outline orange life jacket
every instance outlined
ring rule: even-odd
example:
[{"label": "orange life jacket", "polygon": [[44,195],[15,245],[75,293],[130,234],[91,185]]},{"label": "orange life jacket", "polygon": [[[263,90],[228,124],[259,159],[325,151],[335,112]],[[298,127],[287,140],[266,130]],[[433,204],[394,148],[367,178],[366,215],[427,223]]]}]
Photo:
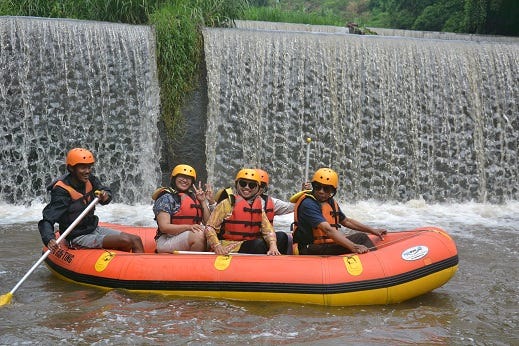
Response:
[{"label": "orange life jacket", "polygon": [[63,188],[68,191],[73,201],[79,200],[79,199],[83,198],[85,199],[84,204],[89,204],[92,199],[92,195],[89,193],[91,192],[93,188],[91,183],[89,179],[85,185],[85,194],[80,193],[71,186],[66,184],[63,180],[59,180],[54,184],[53,188],[58,186]]},{"label": "orange life jacket", "polygon": [[[167,193],[171,194],[173,197],[180,205],[179,209],[176,214],[170,216],[170,220],[171,224],[179,225],[184,224],[198,224],[202,221],[203,209],[201,203],[189,193],[179,192],[170,187],[158,187],[151,197],[154,201],[163,195]],[[163,233],[157,228],[155,240],[159,238]]]},{"label": "orange life jacket", "polygon": [[[339,220],[339,207],[337,203],[333,198],[325,202],[321,203],[320,202],[322,215],[329,224],[337,229],[341,227]],[[298,225],[298,209],[302,201],[306,198],[311,198],[315,200],[315,197],[310,193],[304,193],[298,200],[295,205],[294,210],[294,223],[292,224],[292,228],[294,235],[294,239],[306,239],[307,242],[310,243],[309,235],[297,234],[297,232],[304,233],[305,230],[300,229]],[[316,227],[312,229],[312,236],[313,240],[312,243],[317,244],[334,243],[333,239],[329,238],[326,233],[319,228],[320,227]]]},{"label": "orange life jacket", "polygon": [[248,201],[237,195],[235,198],[235,202],[231,216],[223,221],[222,225],[223,235],[223,239],[240,241],[245,240],[252,240],[261,237],[262,209],[262,204],[259,196],[255,198],[251,206]]},{"label": "orange life jacket", "polygon": [[171,223],[176,225],[181,224],[199,224],[202,220],[202,206],[200,202],[195,198],[188,193],[178,192],[177,194],[180,198],[180,207],[178,211],[173,215],[171,215]]},{"label": "orange life jacket", "polygon": [[[85,194],[79,192],[62,180],[58,180],[53,186],[52,188],[60,187],[66,190],[69,194],[72,200],[67,210],[67,215],[59,221],[59,228],[63,231],[76,220],[79,215],[85,210],[94,197],[92,184],[89,179],[85,184]],[[91,221],[94,216],[94,207],[83,219],[76,228],[77,231],[82,226],[96,221]]]}]

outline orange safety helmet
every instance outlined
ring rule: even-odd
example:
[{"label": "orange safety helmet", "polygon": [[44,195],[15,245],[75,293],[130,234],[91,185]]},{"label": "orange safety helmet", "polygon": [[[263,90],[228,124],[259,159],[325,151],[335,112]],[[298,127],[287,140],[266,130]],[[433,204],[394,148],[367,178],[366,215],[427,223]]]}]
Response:
[{"label": "orange safety helmet", "polygon": [[256,169],[257,173],[258,172],[261,183],[265,185],[266,187],[269,183],[269,177],[268,173],[264,170],[260,169]]},{"label": "orange safety helmet", "polygon": [[245,179],[255,181],[259,184],[261,184],[261,181],[258,173],[256,169],[241,169],[237,174],[235,180],[235,182],[239,180],[240,179]]},{"label": "orange safety helmet", "polygon": [[188,165],[184,164],[180,164],[180,165],[175,166],[173,170],[172,169],[171,178],[172,178],[179,174],[181,174],[192,177],[195,181],[196,179],[196,172],[194,168]]},{"label": "orange safety helmet", "polygon": [[338,177],[337,173],[333,170],[329,168],[319,168],[314,174],[313,179],[312,177],[312,182],[318,182],[322,184],[323,185],[330,185],[337,189],[338,185]]},{"label": "orange safety helmet", "polygon": [[67,153],[66,160],[66,165],[72,167],[78,164],[94,164],[95,162],[94,156],[89,150],[81,148],[73,148]]}]

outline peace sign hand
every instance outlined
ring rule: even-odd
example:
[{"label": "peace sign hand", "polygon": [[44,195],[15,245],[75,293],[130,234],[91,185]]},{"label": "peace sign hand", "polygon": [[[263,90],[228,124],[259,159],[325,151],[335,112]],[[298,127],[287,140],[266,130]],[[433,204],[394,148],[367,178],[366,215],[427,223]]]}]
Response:
[{"label": "peace sign hand", "polygon": [[194,184],[193,185],[193,189],[194,189],[197,200],[201,202],[205,201],[206,199],[205,193],[202,188],[201,182],[199,182],[198,187]]},{"label": "peace sign hand", "polygon": [[215,203],[215,199],[212,185],[210,183],[206,183],[205,186],[206,190],[205,191],[205,196],[209,204],[213,204]]}]

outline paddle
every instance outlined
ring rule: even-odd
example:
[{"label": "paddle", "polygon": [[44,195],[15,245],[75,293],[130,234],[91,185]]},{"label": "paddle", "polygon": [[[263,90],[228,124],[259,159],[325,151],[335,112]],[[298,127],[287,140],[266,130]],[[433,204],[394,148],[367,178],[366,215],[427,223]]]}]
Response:
[{"label": "paddle", "polygon": [[[185,251],[177,250],[173,252],[173,254],[177,254],[188,255],[188,254],[193,255],[193,254],[198,255],[217,255],[215,254],[217,253],[208,251],[209,252],[195,251]],[[227,255],[218,255],[221,256],[242,255],[254,255],[263,256],[266,254],[254,254],[244,253],[232,252]]]},{"label": "paddle", "polygon": [[[24,276],[14,287],[9,293],[0,296],[0,306],[8,304],[11,300],[14,293],[28,277],[48,256],[52,252],[49,248],[40,258],[30,269]],[[61,235],[55,242],[60,243],[81,221],[95,206],[99,201],[99,197],[96,197],[87,207],[76,219]]]},{"label": "paddle", "polygon": [[310,137],[307,137],[306,141],[307,143],[306,159],[305,170],[305,177],[304,175],[305,182],[308,181],[309,165],[310,149],[310,145],[311,141],[312,141]]}]

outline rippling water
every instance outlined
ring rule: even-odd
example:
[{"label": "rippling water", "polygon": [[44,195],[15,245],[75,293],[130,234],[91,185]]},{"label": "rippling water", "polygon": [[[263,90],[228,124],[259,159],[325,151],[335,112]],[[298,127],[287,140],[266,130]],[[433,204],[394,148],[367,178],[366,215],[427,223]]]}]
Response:
[{"label": "rippling water", "polygon": [[[422,201],[413,201],[406,204],[384,204],[369,202],[343,206],[349,215],[368,224],[386,227],[391,230],[405,229],[434,224],[448,230],[457,242],[460,260],[458,273],[446,285],[424,296],[396,305],[359,307],[327,307],[295,304],[224,301],[131,293],[123,290],[105,290],[69,283],[53,276],[45,266],[39,267],[15,293],[11,303],[0,308],[0,345],[40,344],[44,345],[67,344],[125,345],[132,344],[226,344],[389,345],[413,344],[430,345],[517,345],[519,341],[519,298],[518,283],[519,202],[512,202],[502,205],[476,204],[427,205]],[[0,294],[8,293],[39,257],[41,244],[36,226],[43,205],[36,205],[28,208],[0,204]],[[97,209],[102,221],[147,225],[153,225],[151,206],[130,206],[115,204]],[[292,218],[290,214],[275,221],[278,229],[287,229]]]}]

